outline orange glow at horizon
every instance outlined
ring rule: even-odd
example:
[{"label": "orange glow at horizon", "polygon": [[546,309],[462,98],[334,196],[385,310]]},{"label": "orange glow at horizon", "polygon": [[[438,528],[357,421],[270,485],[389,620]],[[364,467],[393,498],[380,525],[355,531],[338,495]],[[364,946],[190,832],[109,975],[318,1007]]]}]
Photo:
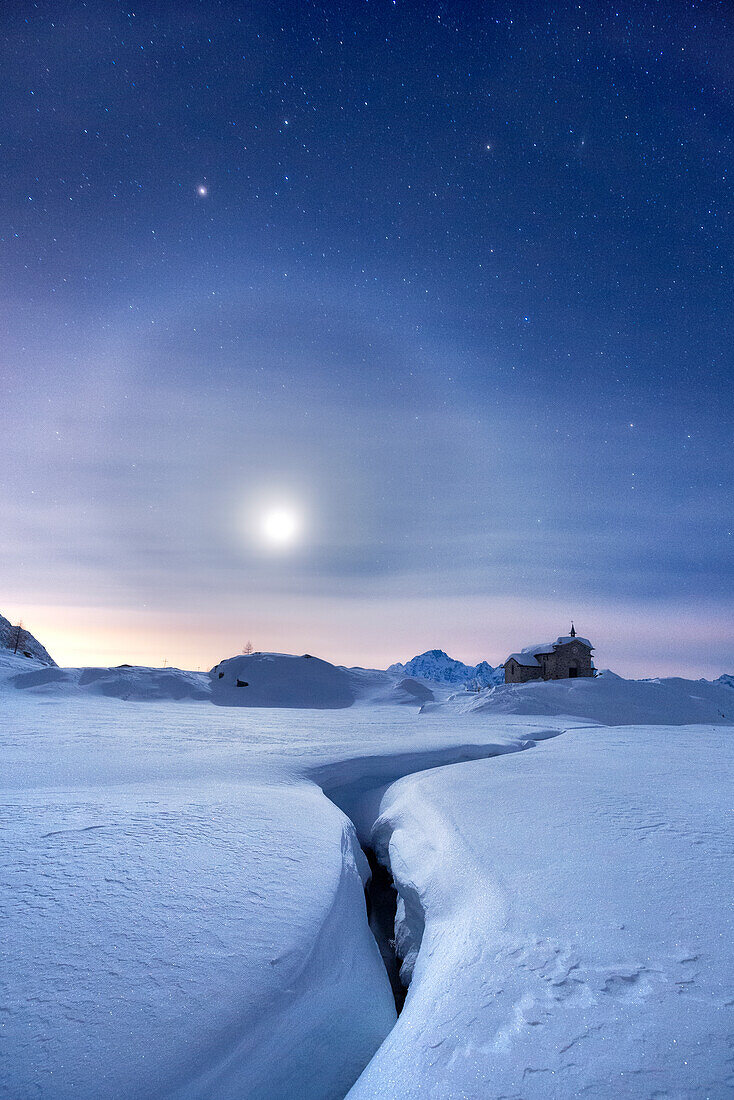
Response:
[{"label": "orange glow at horizon", "polygon": [[[442,648],[453,657],[471,664],[484,659],[497,666],[512,649],[565,632],[571,620],[566,608],[555,604],[532,604],[532,617],[521,601],[439,598],[339,600],[302,597],[292,599],[288,616],[273,616],[266,600],[247,615],[209,615],[142,608],[13,605],[2,612],[14,622],[20,618],[60,665],[70,667],[98,665],[134,664],[208,670],[221,659],[239,653],[249,640],[257,651],[312,652],[335,663],[383,668],[431,648]],[[635,607],[576,607],[573,611],[578,630],[594,642],[596,665],[636,678],[677,675],[712,679],[732,669],[721,667],[718,654],[732,644],[732,620],[697,607],[665,606],[644,615]]]}]

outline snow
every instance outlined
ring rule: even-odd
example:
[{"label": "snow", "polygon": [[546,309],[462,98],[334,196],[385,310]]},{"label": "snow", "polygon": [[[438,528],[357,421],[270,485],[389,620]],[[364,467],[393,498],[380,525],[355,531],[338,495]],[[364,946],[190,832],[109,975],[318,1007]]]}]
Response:
[{"label": "snow", "polygon": [[510,660],[514,660],[520,665],[528,667],[539,667],[539,663],[534,655],[535,652],[546,651],[542,645],[533,649],[516,653],[511,653],[504,663],[509,663]]},{"label": "snow", "polygon": [[[208,702],[127,704],[117,699],[82,694],[49,697],[5,688],[0,738],[4,762],[0,807],[5,841],[0,865],[3,929],[0,966],[4,1015],[0,1043],[0,1096],[9,1097],[240,1097],[343,1096],[395,1022],[395,1009],[385,971],[365,918],[362,877],[367,871],[350,823],[319,789],[278,766],[293,731],[288,717],[243,726],[243,712],[214,708]],[[271,753],[255,751],[263,734]]]},{"label": "snow", "polygon": [[[0,656],[0,806],[5,843],[0,854],[0,1005],[0,1096],[10,1098],[267,1098],[498,1097],[725,1096],[729,1088],[725,1058],[726,977],[733,971],[727,888],[734,870],[726,812],[730,800],[734,691],[727,681],[626,681],[607,672],[595,679],[492,687],[476,695],[400,673],[341,668],[314,658],[258,653],[224,661],[209,675],[166,669],[58,669],[6,653]],[[397,1024],[390,984],[366,917],[362,885],[369,871],[358,842],[376,848],[399,884],[396,936],[411,988]]]},{"label": "snow", "polygon": [[575,642],[579,643],[590,650],[594,648],[589,640],[575,635],[558,636],[555,642],[542,643],[525,647],[519,652],[511,653],[505,660],[505,664],[512,660],[525,667],[540,667],[535,655],[543,653],[550,654],[557,647]]},{"label": "snow", "polygon": [[126,701],[208,699],[210,695],[208,678],[205,674],[185,671],[173,668],[157,669],[135,666],[119,666],[115,668],[96,668],[74,669],[46,668],[20,671],[14,676],[13,683],[16,688],[38,694],[68,694],[82,691],[121,699]]},{"label": "snow", "polygon": [[565,636],[559,636],[553,644],[552,642],[552,646],[560,646],[577,642],[585,646],[590,649],[594,648],[589,640],[577,635],[569,635]]},{"label": "snow", "polygon": [[[477,737],[473,720],[460,718],[451,728],[412,707],[385,704],[327,711],[214,707],[206,700],[132,701],[97,693],[73,681],[18,690],[15,679],[28,662],[11,656],[3,660],[0,679],[3,847],[0,869],[3,1028],[0,1032],[0,1096],[15,1100],[28,1095],[97,1098],[128,1096],[310,1098],[343,1097],[396,1021],[388,978],[367,924],[361,877],[368,872],[351,823],[306,775],[330,764],[358,777],[369,760],[367,783],[420,767],[427,754],[440,753],[441,763],[463,757],[465,740]],[[503,752],[522,742],[519,734],[498,737]]]},{"label": "snow", "polygon": [[159,669],[125,665],[109,668],[64,669],[43,667],[20,656],[0,653],[0,675],[11,675],[13,686],[25,692],[50,696],[87,694],[102,695],[132,702],[206,700],[225,706],[276,707],[328,709],[350,706],[356,702],[418,705],[435,699],[434,692],[423,682],[407,677],[397,679],[385,671],[337,667],[317,658],[265,653],[232,658],[221,662],[209,673],[191,672],[174,668]]},{"label": "snow", "polygon": [[[185,1096],[293,1096],[302,1087],[304,1095],[343,1094],[392,1026],[395,1010],[377,949],[360,917],[362,890],[351,827],[315,789],[254,783],[245,786],[182,784],[162,791],[157,783],[103,788],[67,787],[3,797],[4,828],[12,844],[12,860],[1,869],[6,922],[3,1004],[12,1008],[4,1028],[4,1096],[20,1096],[22,1087],[56,1097]],[[345,1060],[337,1066],[330,1053],[333,1041],[342,1045]],[[297,1053],[301,1046],[309,1048],[308,1065]]]},{"label": "snow", "polygon": [[722,681],[692,681],[680,678],[668,678],[645,680],[626,680],[607,670],[594,677],[582,677],[570,680],[535,681],[525,684],[502,684],[475,696],[468,703],[465,696],[455,698],[447,705],[485,714],[565,715],[610,725],[621,725],[642,723],[679,725],[702,723],[734,723],[734,691]]},{"label": "snow", "polygon": [[351,706],[356,698],[346,671],[318,658],[306,655],[300,657],[274,653],[256,653],[251,655],[239,656],[223,661],[211,671],[212,701],[217,704],[227,706],[337,709]]},{"label": "snow", "polygon": [[296,656],[273,653],[257,653],[228,659],[219,663],[210,673],[212,701],[219,705],[255,707],[287,707],[315,709],[337,709],[351,706],[356,703],[417,705],[434,701],[442,686],[467,682],[494,683],[494,671],[489,665],[467,666],[453,660],[440,651],[434,651],[403,665],[393,665],[386,671],[336,666],[311,655]]},{"label": "snow", "polygon": [[371,841],[391,867],[399,888],[398,936],[412,981],[400,1020],[348,1096],[352,1100],[408,1098],[572,1097],[723,1097],[731,1095],[732,987],[734,944],[730,888],[734,870],[729,813],[734,756],[731,729],[650,727],[577,728],[521,754],[453,766],[403,778],[382,795]]},{"label": "snow", "polygon": [[431,702],[435,700],[434,692],[424,684],[417,680],[411,677],[405,677],[397,682],[395,686],[396,693],[403,693],[406,702],[418,702],[422,703]]}]

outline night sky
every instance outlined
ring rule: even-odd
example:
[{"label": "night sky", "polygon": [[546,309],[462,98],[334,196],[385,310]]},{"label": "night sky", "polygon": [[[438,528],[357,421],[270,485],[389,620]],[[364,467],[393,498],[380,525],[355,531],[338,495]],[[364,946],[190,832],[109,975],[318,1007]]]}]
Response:
[{"label": "night sky", "polygon": [[[732,166],[734,162],[734,8],[727,2],[442,3],[422,2],[278,3],[75,3],[6,4],[0,17],[2,218],[0,613],[23,621],[65,663],[145,662],[207,667],[246,644],[382,667],[435,645],[464,660],[499,662],[512,650],[576,628],[596,644],[598,665],[633,675],[734,673]],[[284,510],[297,528],[286,546],[267,541],[261,527],[273,507]]]}]

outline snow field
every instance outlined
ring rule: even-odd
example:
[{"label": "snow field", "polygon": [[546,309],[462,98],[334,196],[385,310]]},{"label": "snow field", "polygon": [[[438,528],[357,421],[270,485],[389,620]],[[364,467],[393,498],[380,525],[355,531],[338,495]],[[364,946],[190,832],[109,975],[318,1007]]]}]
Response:
[{"label": "snow field", "polygon": [[459,720],[457,730],[400,705],[329,712],[229,709],[202,702],[132,702],[82,691],[17,690],[8,668],[0,687],[0,748],[4,762],[0,791],[3,845],[0,855],[1,955],[0,1096],[11,1098],[211,1097],[342,1098],[392,1027],[396,1016],[388,979],[367,923],[361,874],[367,871],[350,823],[314,784],[299,778],[318,768],[341,767],[340,779],[363,773],[358,748],[369,755],[367,784],[402,773],[440,752],[442,762],[462,756],[472,720]]},{"label": "snow field", "polygon": [[465,695],[454,696],[450,704],[465,713],[572,716],[607,725],[656,724],[687,725],[703,723],[734,724],[734,691],[722,676],[718,681],[693,681],[675,677],[645,680],[626,680],[605,669],[596,677],[571,680],[537,681],[521,685],[502,684],[467,699]]},{"label": "snow field", "polygon": [[31,1097],[223,1097],[281,1098],[342,1097],[395,1022],[395,1009],[386,974],[365,918],[360,852],[347,819],[312,786],[222,785],[161,790],[156,783],[130,787],[74,788],[4,793],[2,800],[4,855],[1,865],[3,1012],[0,1095],[15,1100]]},{"label": "snow field", "polygon": [[[327,692],[346,670],[356,705],[315,710],[313,693],[300,708],[214,706],[196,695],[205,677],[173,670],[58,670],[0,654],[0,806],[4,840],[0,855],[0,1096],[11,1098],[267,1098],[466,1097],[720,1097],[730,1094],[732,931],[730,924],[732,739],[726,716],[734,691],[723,682],[593,680],[586,689],[553,683],[469,696],[431,687],[437,702],[418,714],[422,683],[403,686],[374,670],[322,669]],[[367,869],[354,832],[390,865],[399,892],[396,938],[410,992],[397,1025],[389,982],[366,919],[362,879]],[[629,715],[688,717],[702,708],[718,726],[602,726]],[[538,708],[537,716],[492,710],[499,698]]]},{"label": "snow field", "polygon": [[647,1097],[730,1097],[734,955],[731,897],[734,863],[729,805],[734,773],[734,745],[728,729],[635,727],[618,729],[576,729],[522,754],[452,766],[402,779],[383,792],[371,842],[390,864],[399,893],[397,940],[413,978],[399,1022],[348,1096],[352,1100],[401,1097],[464,1098]]}]

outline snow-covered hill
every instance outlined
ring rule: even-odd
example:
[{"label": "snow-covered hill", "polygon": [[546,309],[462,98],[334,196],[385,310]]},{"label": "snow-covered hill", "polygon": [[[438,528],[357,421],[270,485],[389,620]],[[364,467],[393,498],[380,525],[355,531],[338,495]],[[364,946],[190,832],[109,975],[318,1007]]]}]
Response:
[{"label": "snow-covered hill", "polygon": [[44,647],[30,632],[23,628],[12,624],[4,616],[0,615],[0,648],[27,659],[32,658],[47,666],[55,666],[56,663]]},{"label": "snow-covered hill", "polygon": [[[676,725],[703,722],[734,724],[734,677],[725,674],[715,681],[681,679],[626,680],[607,670],[597,677],[521,684],[494,684],[477,692],[464,690],[476,681],[462,677],[473,668],[451,660],[440,650],[419,656],[405,666],[395,665],[386,671],[337,666],[316,657],[261,652],[222,660],[209,674],[170,668],[160,669],[125,665],[108,668],[62,669],[0,649],[0,678],[19,691],[38,696],[101,695],[129,702],[158,701],[203,701],[226,707],[288,708],[316,710],[401,705],[427,713],[446,711],[454,714],[566,716],[609,725],[667,723]],[[412,667],[418,674],[403,674]]]},{"label": "snow-covered hill", "polygon": [[0,661],[0,676],[6,676],[15,689],[35,695],[55,696],[87,694],[100,695],[132,702],[154,701],[207,700],[211,697],[207,674],[170,668],[161,669],[126,665],[104,668],[63,669],[56,667],[35,667],[28,669],[29,661],[21,663],[11,655]]},{"label": "snow-covered hill", "polygon": [[275,653],[252,653],[223,660],[210,671],[211,699],[216,705],[267,708],[288,708],[328,710],[350,707],[356,703],[368,705],[408,704],[416,707],[434,699],[434,694],[425,684],[409,676],[395,676],[386,671],[337,666],[311,655],[298,656]]},{"label": "snow-covered hill", "polygon": [[405,664],[397,663],[390,666],[387,671],[391,675],[418,679],[447,684],[465,684],[483,687],[499,683],[504,681],[504,671],[500,668],[494,668],[485,661],[475,666],[470,666],[451,658],[441,649],[433,649],[416,656]]},{"label": "snow-covered hill", "polygon": [[[649,724],[684,725],[698,723],[734,724],[734,689],[726,683],[726,676],[714,682],[703,680],[694,681],[676,677],[644,680],[627,680],[606,669],[596,677],[530,682],[526,684],[503,684],[471,696],[469,700],[462,694],[454,696],[444,705],[479,714],[511,714],[569,716],[586,719],[606,725]],[[442,705],[427,703],[426,709]]]},{"label": "snow-covered hill", "polygon": [[212,703],[223,706],[268,707],[312,709],[338,709],[352,706],[356,697],[346,670],[310,655],[297,656],[277,653],[252,653],[223,660],[210,671]]}]

